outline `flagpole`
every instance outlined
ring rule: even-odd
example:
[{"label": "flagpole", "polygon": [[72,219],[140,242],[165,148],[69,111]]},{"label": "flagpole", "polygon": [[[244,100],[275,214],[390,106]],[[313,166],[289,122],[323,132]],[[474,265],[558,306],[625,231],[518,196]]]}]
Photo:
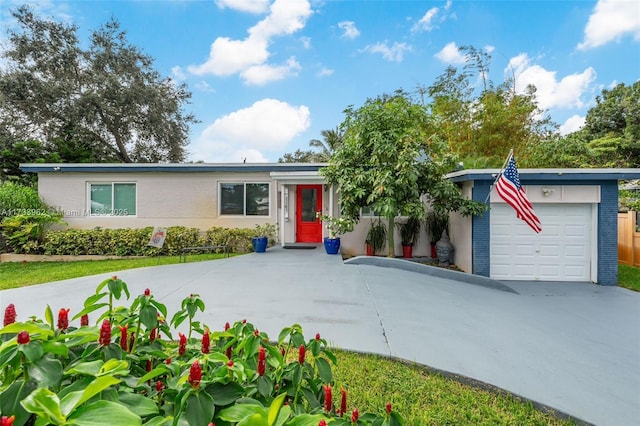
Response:
[{"label": "flagpole", "polygon": [[500,170],[491,186],[488,194],[484,202],[486,205],[490,197],[491,192],[493,188],[502,174],[507,164],[513,155],[513,147],[509,152],[507,159],[504,162]]}]

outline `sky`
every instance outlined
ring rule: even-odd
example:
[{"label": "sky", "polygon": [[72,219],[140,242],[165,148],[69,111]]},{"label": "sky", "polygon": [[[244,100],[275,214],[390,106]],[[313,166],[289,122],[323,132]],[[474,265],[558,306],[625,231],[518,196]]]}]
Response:
[{"label": "sky", "polygon": [[[631,85],[640,79],[640,0],[503,0],[483,1],[461,0],[430,1],[414,0],[81,0],[67,1],[41,0],[29,2],[39,16],[77,24],[81,41],[87,44],[89,34],[113,17],[127,33],[128,41],[155,59],[154,67],[163,76],[186,84],[192,93],[191,103],[184,107],[200,121],[190,128],[187,160],[215,163],[238,162],[275,162],[286,153],[308,148],[311,139],[322,139],[321,130],[335,129],[344,119],[344,110],[350,106],[359,107],[368,99],[403,89],[409,92],[432,85],[448,66],[462,67],[464,60],[459,48],[468,44],[491,54],[489,78],[496,86],[513,77],[520,92],[530,84],[536,85],[539,104],[565,134],[578,130],[601,92],[620,83]],[[6,28],[11,25],[9,10],[25,2],[2,0],[0,4],[1,43],[6,42]]]}]

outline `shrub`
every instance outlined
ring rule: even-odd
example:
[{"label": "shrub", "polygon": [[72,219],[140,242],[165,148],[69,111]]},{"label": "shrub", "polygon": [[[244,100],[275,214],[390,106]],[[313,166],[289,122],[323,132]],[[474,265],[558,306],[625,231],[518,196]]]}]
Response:
[{"label": "shrub", "polygon": [[8,181],[6,182],[0,182],[0,221],[6,217],[21,215],[26,214],[31,214],[35,212],[50,212],[51,209],[46,204],[40,197],[36,189],[13,182]]},{"label": "shrub", "polygon": [[248,228],[231,228],[213,227],[206,231],[206,239],[213,245],[226,245],[230,246],[232,252],[241,253],[251,252],[253,249],[251,243],[251,239],[255,234],[255,230]]},{"label": "shrub", "polygon": [[[196,313],[205,309],[203,301],[194,293],[183,300],[179,311],[169,319],[166,307],[154,298],[150,290],[136,296],[129,307],[114,305],[121,299],[130,297],[127,285],[115,276],[101,283],[72,320],[80,319],[80,328],[69,324],[69,309],[60,309],[56,323],[51,308],[47,307],[44,321],[37,319],[15,324],[16,313],[13,304],[7,307],[0,351],[0,416],[15,416],[15,425],[34,424],[151,425],[206,425],[213,421],[218,425],[264,425],[315,426],[320,424],[341,425],[387,425],[402,424],[402,418],[388,406],[380,408],[383,414],[347,412],[332,394],[333,379],[331,365],[337,361],[320,335],[306,341],[299,325],[284,328],[275,343],[253,325],[244,321],[225,325],[224,331],[214,331],[195,320]],[[174,339],[172,331],[189,326]],[[94,327],[89,325],[88,315],[96,316]]]}]

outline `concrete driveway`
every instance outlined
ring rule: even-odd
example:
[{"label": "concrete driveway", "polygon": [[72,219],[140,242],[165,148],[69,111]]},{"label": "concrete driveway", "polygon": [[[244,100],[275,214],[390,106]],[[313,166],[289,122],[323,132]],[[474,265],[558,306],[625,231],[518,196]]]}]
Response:
[{"label": "concrete driveway", "polygon": [[[603,287],[585,283],[565,283],[499,282],[453,273],[396,259],[356,258],[344,263],[340,256],[327,256],[321,247],[309,250],[289,250],[277,247],[267,251],[214,261],[153,267],[117,272],[135,295],[147,288],[174,313],[182,298],[198,292],[206,303],[206,311],[198,317],[212,329],[222,329],[225,322],[246,319],[275,339],[282,328],[298,322],[309,339],[317,332],[338,347],[393,356],[485,382],[597,425],[640,425],[640,294],[616,287]],[[20,321],[34,314],[42,318],[47,303],[55,312],[62,307],[71,308],[71,315],[81,309],[84,299],[94,292],[96,285],[111,273],[0,292],[0,307],[15,303]]]}]

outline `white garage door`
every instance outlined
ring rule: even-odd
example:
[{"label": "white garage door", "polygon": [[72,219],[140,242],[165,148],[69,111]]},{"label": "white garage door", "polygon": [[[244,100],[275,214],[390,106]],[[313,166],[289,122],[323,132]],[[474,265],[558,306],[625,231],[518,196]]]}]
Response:
[{"label": "white garage door", "polygon": [[514,209],[503,203],[493,203],[491,207],[490,246],[490,274],[492,278],[503,280],[577,281],[591,281],[591,251],[593,242],[592,231],[592,204],[534,204],[534,209],[542,223],[542,232],[537,234],[522,221],[516,218]]}]

